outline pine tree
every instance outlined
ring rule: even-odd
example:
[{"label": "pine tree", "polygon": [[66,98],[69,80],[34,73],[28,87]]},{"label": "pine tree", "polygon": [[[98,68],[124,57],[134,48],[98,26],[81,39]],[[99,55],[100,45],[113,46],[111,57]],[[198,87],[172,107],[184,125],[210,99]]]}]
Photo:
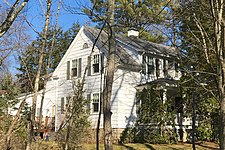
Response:
[{"label": "pine tree", "polygon": [[[165,21],[167,15],[167,11],[161,8],[167,4],[168,3],[163,0],[158,0],[154,1],[150,0],[141,0],[137,1],[133,0],[116,0],[115,3],[115,32],[120,34],[124,34],[126,35],[128,30],[131,29],[139,30],[140,32],[140,38],[150,41],[158,43],[162,43],[165,42],[161,31],[160,31],[153,26],[155,26],[159,27],[163,25],[162,22]],[[103,0],[91,0],[92,4],[93,4],[93,8],[89,9],[90,8],[84,8],[83,10],[92,20],[92,21],[96,22],[100,25],[104,23],[106,21],[107,7],[108,6],[107,1]]]},{"label": "pine tree", "polygon": [[[31,43],[23,54],[19,57],[20,63],[20,67],[17,69],[22,73],[16,74],[19,79],[21,84],[22,92],[32,91],[33,87],[34,79],[36,74],[38,61],[38,54],[41,47],[41,40],[42,32],[39,37],[38,37]],[[58,28],[55,38],[56,39],[54,47],[54,51],[52,53],[50,65],[49,72],[53,72],[61,60],[67,50],[73,39],[74,39],[80,28],[80,27],[79,23],[74,23],[71,28],[70,27],[67,31],[63,32],[62,28]],[[53,29],[50,29],[47,38],[46,50],[43,61],[43,65],[46,66],[48,62],[48,57],[49,57],[48,53],[50,50],[52,39],[53,33]],[[43,68],[41,71],[41,76],[45,76],[45,71]],[[43,81],[41,81],[40,89],[44,88],[43,87]]]}]

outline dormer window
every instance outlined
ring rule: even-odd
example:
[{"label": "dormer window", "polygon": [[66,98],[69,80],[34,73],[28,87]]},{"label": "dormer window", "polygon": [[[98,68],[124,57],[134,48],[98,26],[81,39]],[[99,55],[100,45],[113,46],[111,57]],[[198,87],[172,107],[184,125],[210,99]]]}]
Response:
[{"label": "dormer window", "polygon": [[93,73],[99,73],[99,54],[95,55],[93,57]]},{"label": "dormer window", "polygon": [[147,74],[154,74],[154,62],[152,57],[146,56],[147,72]]},{"label": "dormer window", "polygon": [[77,77],[78,73],[78,65],[77,61],[78,63],[77,59],[73,60],[72,61],[72,72],[71,76],[73,77]]},{"label": "dormer window", "polygon": [[83,49],[84,49],[88,48],[88,44],[86,43],[83,44]]},{"label": "dormer window", "polygon": [[174,62],[170,60],[168,62],[168,70],[174,69]]}]

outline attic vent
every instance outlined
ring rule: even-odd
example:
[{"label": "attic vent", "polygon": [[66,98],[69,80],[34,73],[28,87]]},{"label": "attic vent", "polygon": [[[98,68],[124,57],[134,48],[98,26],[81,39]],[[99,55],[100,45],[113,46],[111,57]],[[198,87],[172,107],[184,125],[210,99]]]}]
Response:
[{"label": "attic vent", "polygon": [[138,37],[139,36],[139,32],[138,31],[134,29],[130,29],[129,31],[128,29],[128,37],[134,36],[132,37]]},{"label": "attic vent", "polygon": [[88,44],[86,43],[83,44],[83,49],[84,49],[88,48]]}]

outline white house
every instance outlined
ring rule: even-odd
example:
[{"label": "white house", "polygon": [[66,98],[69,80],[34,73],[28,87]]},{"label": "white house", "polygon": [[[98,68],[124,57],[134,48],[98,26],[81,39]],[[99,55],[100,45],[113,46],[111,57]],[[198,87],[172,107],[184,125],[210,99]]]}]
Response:
[{"label": "white house", "polygon": [[[130,35],[130,31],[129,37],[118,35],[116,35],[116,61],[117,67],[115,72],[111,102],[112,120],[112,127],[115,132],[121,133],[125,128],[133,125],[137,117],[136,109],[136,91],[142,89],[149,84],[153,84],[156,82],[161,83],[164,89],[164,93],[165,100],[168,93],[172,94],[176,94],[176,83],[182,74],[178,70],[177,55],[179,54],[177,50],[171,47],[153,43],[142,40],[135,36]],[[44,105],[48,105],[48,107],[44,106],[44,111],[50,115],[55,117],[55,130],[57,131],[64,115],[64,111],[66,103],[66,98],[72,95],[73,92],[72,87],[72,81],[81,78],[88,63],[91,64],[87,71],[85,85],[84,84],[85,93],[85,97],[90,100],[90,119],[93,128],[96,127],[97,123],[100,101],[100,94],[102,91],[104,75],[106,69],[107,43],[108,35],[103,31],[96,42],[96,39],[100,31],[101,30],[95,28],[83,26],[80,30],[57,67],[54,71],[51,77],[47,83],[47,91],[44,100]],[[37,110],[41,107],[38,103]],[[101,74],[101,70],[103,70],[103,75]],[[93,49],[94,42],[96,44]],[[91,57],[90,55],[92,50],[93,50]],[[101,120],[101,128],[103,124]]]}]

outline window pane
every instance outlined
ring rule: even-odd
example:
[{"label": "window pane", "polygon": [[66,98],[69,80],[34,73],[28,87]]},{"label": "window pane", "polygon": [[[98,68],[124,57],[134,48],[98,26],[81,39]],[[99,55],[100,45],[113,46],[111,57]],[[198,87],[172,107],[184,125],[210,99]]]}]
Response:
[{"label": "window pane", "polygon": [[72,68],[77,68],[77,59],[73,60],[72,61]]},{"label": "window pane", "polygon": [[147,73],[150,74],[154,74],[154,66],[150,65],[147,65]]},{"label": "window pane", "polygon": [[93,64],[93,71],[94,73],[98,73],[99,71],[99,64]]},{"label": "window pane", "polygon": [[72,68],[72,77],[77,76],[77,68]]},{"label": "window pane", "polygon": [[147,74],[154,74],[154,68],[155,70],[154,65],[153,58],[148,56],[146,56],[147,70]]},{"label": "window pane", "polygon": [[94,59],[93,64],[95,64],[99,63],[99,55],[94,55]]},{"label": "window pane", "polygon": [[83,44],[83,49],[88,48],[88,44],[86,43]]},{"label": "window pane", "polygon": [[151,57],[147,57],[147,64],[150,65],[154,65],[153,60],[153,58]]},{"label": "window pane", "polygon": [[99,104],[97,103],[93,103],[93,112],[98,112],[99,110]]},{"label": "window pane", "polygon": [[93,102],[99,102],[99,94],[97,93],[95,94],[93,94]]},{"label": "window pane", "polygon": [[173,69],[174,65],[174,62],[172,61],[168,61],[168,69]]}]

